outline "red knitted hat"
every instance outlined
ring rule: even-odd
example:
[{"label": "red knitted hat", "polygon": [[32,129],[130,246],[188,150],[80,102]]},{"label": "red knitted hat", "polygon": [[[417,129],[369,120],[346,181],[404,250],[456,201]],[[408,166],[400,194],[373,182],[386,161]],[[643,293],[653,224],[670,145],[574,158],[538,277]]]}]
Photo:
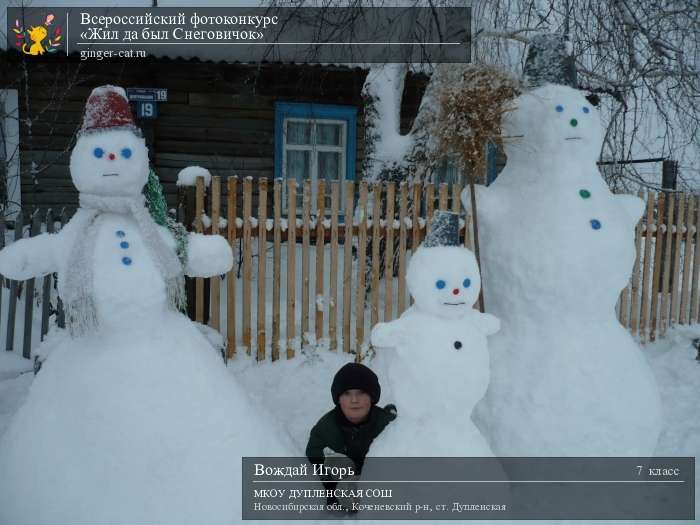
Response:
[{"label": "red knitted hat", "polygon": [[135,124],[125,91],[121,87],[109,85],[94,88],[87,100],[83,122],[78,135],[111,129],[128,129],[141,137],[141,131]]}]

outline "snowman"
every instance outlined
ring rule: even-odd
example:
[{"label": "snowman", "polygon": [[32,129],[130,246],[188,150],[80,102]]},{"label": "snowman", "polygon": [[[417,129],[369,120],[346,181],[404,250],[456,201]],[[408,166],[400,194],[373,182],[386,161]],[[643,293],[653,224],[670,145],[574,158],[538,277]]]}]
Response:
[{"label": "snowman", "polygon": [[[627,331],[618,323],[614,309],[620,290],[627,284],[635,258],[634,229],[644,208],[638,197],[612,194],[596,168],[603,139],[599,113],[578,90],[550,83],[517,97],[513,110],[505,114],[502,126],[507,166],[489,187],[476,186],[476,197],[486,306],[503,321],[502,329],[491,341],[491,380],[487,394],[475,411],[475,419],[499,456],[651,456],[660,430],[660,403],[657,387],[648,363]],[[461,197],[468,210],[471,198],[468,188]]]},{"label": "snowman", "polygon": [[376,324],[371,334],[371,342],[377,349],[376,365],[390,397],[398,407],[399,417],[380,435],[372,446],[371,456],[493,456],[490,448],[470,418],[473,407],[484,396],[489,380],[489,357],[486,337],[499,331],[499,319],[471,308],[479,296],[480,278],[478,266],[472,252],[458,244],[458,215],[447,212],[437,212],[429,234],[410,260],[407,273],[407,284],[415,303],[396,321]]},{"label": "snowman", "polygon": [[145,207],[142,191],[149,173],[147,148],[132,118],[124,90],[113,85],[96,88],[88,98],[85,115],[70,161],[71,177],[80,194],[80,207],[62,231],[18,241],[0,252],[0,273],[11,279],[25,279],[58,272],[59,293],[64,303],[70,335],[61,332],[46,340],[51,350],[27,397],[0,442],[0,522],[17,524],[94,523],[232,523],[240,518],[240,456],[291,455],[291,447],[227,372],[216,352],[192,322],[181,312],[183,275],[207,277],[227,272],[232,267],[232,252],[224,237],[188,234],[185,265],[177,257],[174,238],[167,229],[156,224]]}]

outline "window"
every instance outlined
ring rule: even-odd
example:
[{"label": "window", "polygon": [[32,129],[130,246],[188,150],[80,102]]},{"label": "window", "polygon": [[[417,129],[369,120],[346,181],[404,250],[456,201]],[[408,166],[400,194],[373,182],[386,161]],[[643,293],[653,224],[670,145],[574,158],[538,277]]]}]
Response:
[{"label": "window", "polygon": [[[277,102],[275,106],[276,119],[275,126],[275,178],[294,179],[298,182],[297,199],[297,213],[302,214],[303,181],[307,179],[311,181],[311,209],[315,211],[317,200],[317,187],[319,179],[326,181],[325,208],[330,210],[330,182],[335,180],[342,181],[354,179],[356,147],[356,107],[299,103]],[[344,185],[340,184],[340,209],[342,209]],[[285,183],[283,204],[285,211],[287,206],[286,189]]]}]

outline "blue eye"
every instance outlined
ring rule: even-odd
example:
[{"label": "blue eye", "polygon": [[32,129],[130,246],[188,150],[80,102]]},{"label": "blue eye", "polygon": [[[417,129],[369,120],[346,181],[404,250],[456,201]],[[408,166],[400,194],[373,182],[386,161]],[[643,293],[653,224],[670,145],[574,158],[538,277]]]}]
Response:
[{"label": "blue eye", "polygon": [[104,156],[104,151],[102,148],[98,147],[96,147],[93,151],[94,156],[97,158],[102,158],[103,154]]},{"label": "blue eye", "polygon": [[121,150],[121,154],[124,158],[128,158],[127,159],[131,157],[132,151],[131,152],[130,148],[124,148]]},{"label": "blue eye", "polygon": [[446,285],[445,281],[443,280],[437,280],[435,284],[438,289],[444,289]]},{"label": "blue eye", "polygon": [[587,114],[590,111],[588,107],[585,106],[581,109],[583,109],[583,112]]},{"label": "blue eye", "polygon": [[463,285],[466,289],[467,288],[471,285],[471,282],[469,278],[466,278],[465,280],[464,278]]},{"label": "blue eye", "polygon": [[555,108],[556,111],[559,112],[563,112],[564,109],[563,106],[559,105],[558,104]]}]

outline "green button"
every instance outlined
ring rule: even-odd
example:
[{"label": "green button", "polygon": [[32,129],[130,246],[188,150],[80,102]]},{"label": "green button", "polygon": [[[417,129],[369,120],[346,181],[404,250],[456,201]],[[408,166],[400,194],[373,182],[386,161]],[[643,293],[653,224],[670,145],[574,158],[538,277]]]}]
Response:
[{"label": "green button", "polygon": [[591,193],[587,190],[583,189],[579,191],[580,196],[585,199],[589,198],[591,195]]},{"label": "green button", "polygon": [[578,123],[577,118],[576,120],[575,118],[570,120],[570,124],[572,127],[576,127]]}]

